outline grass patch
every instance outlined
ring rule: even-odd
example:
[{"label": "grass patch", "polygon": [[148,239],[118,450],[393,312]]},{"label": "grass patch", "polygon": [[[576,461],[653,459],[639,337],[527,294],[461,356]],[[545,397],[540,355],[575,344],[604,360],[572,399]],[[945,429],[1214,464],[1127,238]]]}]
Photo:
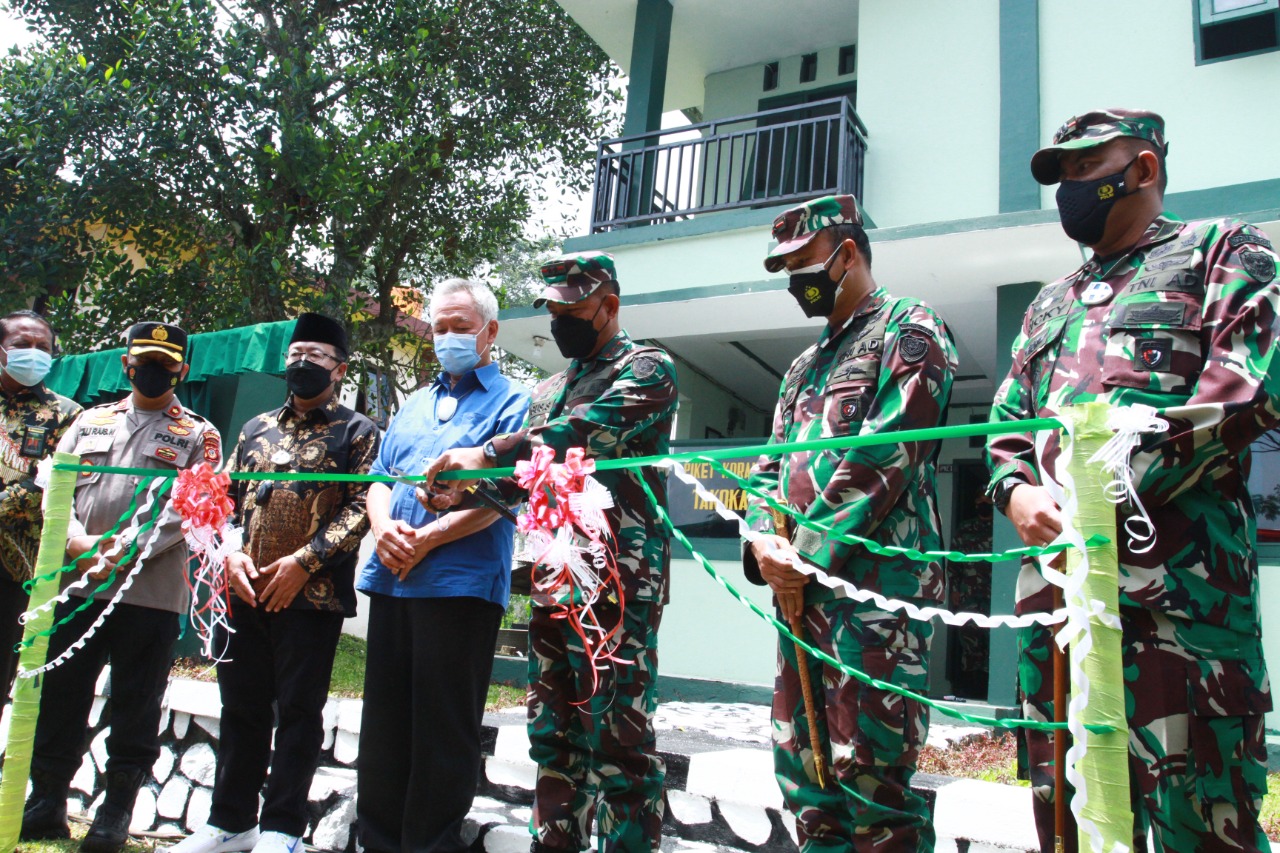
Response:
[{"label": "grass patch", "polygon": [[921,751],[918,766],[920,772],[972,779],[1010,785],[1029,786],[1029,782],[1017,779],[1017,748],[1015,736],[1008,731],[997,734],[984,733],[971,735],[951,744],[944,749],[926,745]]},{"label": "grass patch", "polygon": [[[70,821],[71,838],[59,840],[20,841],[16,848],[16,853],[77,853],[81,841],[88,829],[88,824],[74,820]],[[177,842],[177,838],[141,838],[131,835],[123,849],[123,853],[151,853],[161,846],[168,847]]]},{"label": "grass patch", "polygon": [[1264,797],[1260,814],[1260,824],[1270,841],[1280,841],[1280,773],[1269,773],[1267,781],[1267,792]]},{"label": "grass patch", "polygon": [[485,711],[490,712],[524,706],[526,701],[526,691],[524,687],[520,687],[505,683],[494,682],[490,684],[486,700]]}]

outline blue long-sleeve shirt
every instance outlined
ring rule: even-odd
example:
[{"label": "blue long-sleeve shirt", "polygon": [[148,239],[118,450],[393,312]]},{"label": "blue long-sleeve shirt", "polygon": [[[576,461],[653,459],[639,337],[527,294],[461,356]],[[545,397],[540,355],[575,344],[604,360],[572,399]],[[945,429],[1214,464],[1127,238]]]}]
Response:
[{"label": "blue long-sleeve shirt", "polygon": [[[431,460],[451,448],[479,446],[497,434],[516,431],[523,425],[530,397],[523,388],[501,374],[496,364],[490,364],[463,375],[451,390],[444,373],[426,388],[413,393],[391,423],[370,473],[388,475],[395,469],[406,474],[420,474]],[[369,593],[408,598],[479,597],[506,607],[510,590],[514,524],[500,518],[485,529],[433,549],[401,582],[374,553],[362,568],[356,589]],[[389,516],[418,528],[436,518],[419,503],[411,486],[393,483]],[[439,400],[451,396],[458,400],[456,412],[446,421],[437,417]]]}]

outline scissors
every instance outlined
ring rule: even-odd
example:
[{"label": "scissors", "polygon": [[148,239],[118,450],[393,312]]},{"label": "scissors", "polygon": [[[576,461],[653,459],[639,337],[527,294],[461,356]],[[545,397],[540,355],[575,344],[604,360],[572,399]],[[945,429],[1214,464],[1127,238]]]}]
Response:
[{"label": "scissors", "polygon": [[[497,497],[485,490],[480,488],[478,482],[466,489],[466,493],[477,498],[489,508],[496,511],[505,518],[513,523],[517,521],[517,515]],[[423,481],[421,476],[412,477],[401,470],[393,467],[389,470],[395,481],[415,489],[421,488]]]}]

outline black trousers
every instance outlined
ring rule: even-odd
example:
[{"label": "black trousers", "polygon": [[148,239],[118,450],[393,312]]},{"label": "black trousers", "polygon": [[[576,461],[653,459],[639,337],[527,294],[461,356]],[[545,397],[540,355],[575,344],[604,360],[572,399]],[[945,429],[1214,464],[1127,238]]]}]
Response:
[{"label": "black trousers", "polygon": [[[231,635],[220,629],[214,648],[223,650],[227,661],[216,666],[222,706],[217,766],[209,823],[228,832],[241,832],[258,825],[262,831],[276,831],[300,838],[307,828],[307,797],[323,743],[322,711],[326,702],[335,653],[344,618],[340,613],[292,610],[270,613],[241,604],[232,608]],[[258,815],[259,795],[266,781],[261,819]],[[272,725],[276,728],[274,754],[272,750]]]},{"label": "black trousers", "polygon": [[[40,712],[34,738],[32,769],[54,780],[68,782],[80,766],[88,745],[88,720],[97,681],[106,662],[111,662],[107,774],[120,770],[149,774],[160,752],[158,729],[174,644],[178,631],[178,613],[119,603],[82,649],[77,650],[66,662],[44,674]],[[77,641],[107,606],[96,600],[67,624],[59,626],[50,639],[49,661]],[[85,601],[74,597],[55,608],[55,624]]]},{"label": "black trousers", "polygon": [[365,853],[451,853],[467,850],[460,831],[477,789],[481,767],[481,725],[502,609],[492,602],[473,597],[408,599],[371,594],[364,699],[357,767],[359,797],[357,803],[358,831]]},{"label": "black trousers", "polygon": [[27,607],[30,595],[21,583],[13,580],[7,573],[0,571],[0,680],[0,686],[6,697],[10,695],[17,670],[19,654],[15,647],[23,637],[23,627],[18,620]]}]

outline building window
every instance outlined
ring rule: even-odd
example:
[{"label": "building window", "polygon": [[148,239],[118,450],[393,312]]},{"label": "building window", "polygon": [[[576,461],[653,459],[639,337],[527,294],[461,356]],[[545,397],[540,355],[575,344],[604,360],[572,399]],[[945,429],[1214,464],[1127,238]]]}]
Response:
[{"label": "building window", "polygon": [[817,53],[811,53],[802,56],[800,70],[799,83],[810,83],[817,79]]},{"label": "building window", "polygon": [[779,62],[774,62],[764,65],[763,91],[770,91],[776,89],[779,84]]},{"label": "building window", "polygon": [[1197,63],[1204,63],[1267,52],[1280,49],[1280,0],[1192,0],[1197,17],[1196,31]]},{"label": "building window", "polygon": [[852,74],[856,71],[856,45],[848,45],[840,48],[838,62],[838,74],[841,76]]}]

